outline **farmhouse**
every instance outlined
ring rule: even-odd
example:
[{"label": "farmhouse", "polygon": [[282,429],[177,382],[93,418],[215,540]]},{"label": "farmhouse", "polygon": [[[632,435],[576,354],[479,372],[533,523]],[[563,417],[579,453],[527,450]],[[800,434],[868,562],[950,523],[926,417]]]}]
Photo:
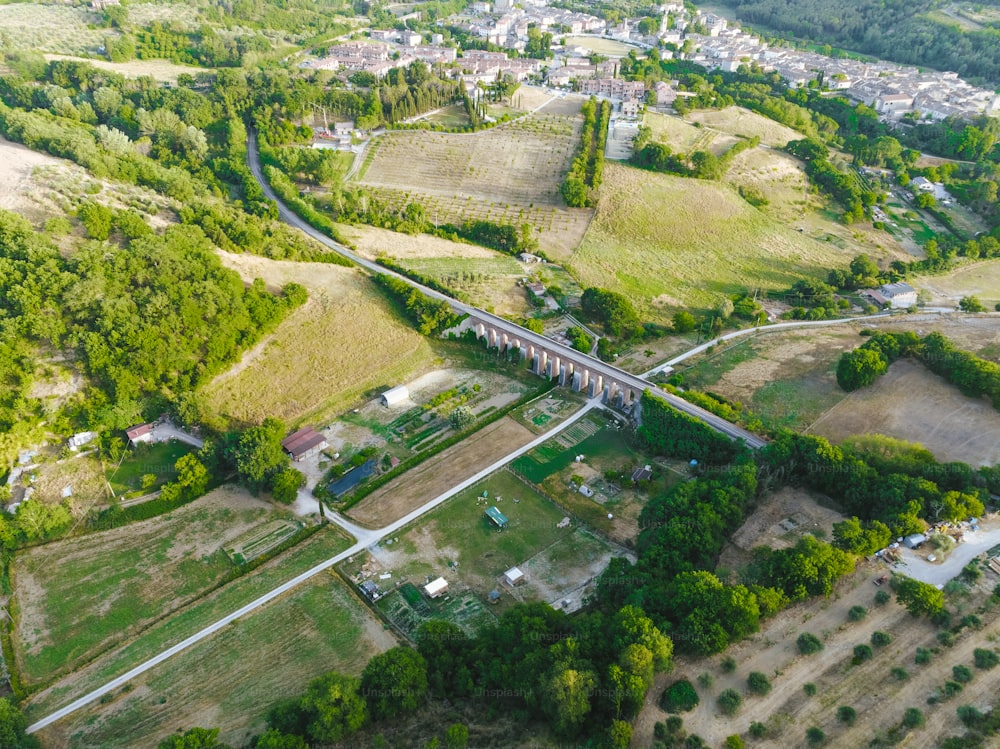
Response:
[{"label": "farmhouse", "polygon": [[437,598],[448,592],[448,583],[444,578],[440,577],[425,585],[424,588],[425,593],[431,598]]},{"label": "farmhouse", "polygon": [[312,427],[307,426],[286,437],[281,444],[283,449],[289,454],[293,461],[299,461],[317,454],[329,446],[326,439]]},{"label": "farmhouse", "polygon": [[515,566],[506,571],[503,578],[506,584],[512,587],[526,582],[526,576],[519,568]]},{"label": "farmhouse", "polygon": [[872,289],[860,291],[860,296],[871,301],[875,305],[879,307],[884,307],[890,304],[890,300],[881,293],[880,291]]},{"label": "farmhouse", "polygon": [[153,433],[154,423],[146,423],[131,427],[126,430],[126,434],[129,444],[135,444],[153,441]]},{"label": "farmhouse", "polygon": [[485,510],[484,517],[499,530],[503,530],[507,528],[509,523],[508,519],[500,510],[493,505]]},{"label": "farmhouse", "polygon": [[888,299],[890,304],[894,308],[907,308],[917,304],[917,292],[913,287],[904,282],[884,284],[881,288],[882,295]]},{"label": "farmhouse", "polygon": [[381,397],[381,404],[386,407],[391,407],[407,401],[409,398],[408,388],[404,385],[400,385],[384,392]]}]

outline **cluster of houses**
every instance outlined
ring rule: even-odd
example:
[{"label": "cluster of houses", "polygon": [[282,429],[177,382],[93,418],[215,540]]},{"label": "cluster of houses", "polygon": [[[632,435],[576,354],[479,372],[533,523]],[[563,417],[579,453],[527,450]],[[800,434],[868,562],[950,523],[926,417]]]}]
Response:
[{"label": "cluster of houses", "polygon": [[607,24],[603,19],[584,13],[550,7],[542,0],[523,0],[515,6],[513,0],[495,0],[495,2],[475,2],[469,7],[470,14],[456,19],[459,28],[469,34],[501,47],[522,51],[527,47],[529,27],[535,27],[543,33],[562,33],[575,34],[604,32]]},{"label": "cluster of houses", "polygon": [[1000,97],[994,92],[973,86],[960,79],[956,73],[927,70],[880,61],[866,62],[850,59],[833,58],[808,51],[789,48],[771,48],[766,42],[739,29],[723,27],[711,35],[688,35],[696,48],[686,57],[707,67],[735,71],[742,65],[754,63],[767,71],[775,71],[785,79],[791,87],[800,87],[820,78],[824,86],[837,91],[858,102],[873,106],[885,120],[896,120],[910,113],[938,121],[951,116],[965,117],[990,113],[1000,108]]}]

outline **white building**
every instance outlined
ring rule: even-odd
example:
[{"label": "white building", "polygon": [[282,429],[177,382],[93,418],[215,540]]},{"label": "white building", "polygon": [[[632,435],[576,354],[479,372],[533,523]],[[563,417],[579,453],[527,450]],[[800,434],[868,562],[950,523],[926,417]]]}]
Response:
[{"label": "white building", "polygon": [[383,406],[392,407],[408,400],[409,396],[408,388],[404,385],[400,385],[389,390],[383,393],[381,397],[381,402]]},{"label": "white building", "polygon": [[917,304],[917,291],[911,286],[904,282],[884,284],[881,288],[881,292],[884,297],[888,299],[892,308],[908,308]]},{"label": "white building", "polygon": [[444,578],[440,577],[423,586],[425,593],[431,598],[437,598],[446,593],[448,589],[448,583]]},{"label": "white building", "polygon": [[526,578],[523,572],[517,567],[512,567],[504,573],[504,582],[508,585],[513,587],[526,581]]}]

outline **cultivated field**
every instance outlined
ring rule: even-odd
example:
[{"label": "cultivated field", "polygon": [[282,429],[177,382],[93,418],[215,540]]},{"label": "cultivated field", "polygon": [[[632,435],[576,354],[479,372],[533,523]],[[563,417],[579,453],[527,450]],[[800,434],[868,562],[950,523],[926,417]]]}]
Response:
[{"label": "cultivated field", "polygon": [[826,269],[845,266],[853,255],[828,243],[818,242],[785,226],[749,205],[732,189],[716,183],[657,174],[610,163],[606,166],[602,194],[596,215],[581,246],[567,264],[582,286],[602,286],[628,295],[650,318],[666,320],[677,306],[715,307],[721,296],[757,289],[770,290],[785,288],[801,277],[825,275]]},{"label": "cultivated field", "polygon": [[534,438],[534,434],[508,416],[485,427],[460,443],[447,449],[370,494],[348,513],[354,520],[373,528],[383,527],[412,511]]},{"label": "cultivated field", "polygon": [[[375,142],[361,170],[361,183],[396,206],[417,200],[434,223],[457,223],[474,218],[518,225],[530,222],[539,232],[540,247],[556,259],[566,256],[580,241],[591,215],[590,210],[565,208],[558,190],[576,149],[581,120],[577,114],[549,114],[547,109],[509,124],[475,134],[449,134],[420,131],[390,133]],[[559,100],[578,113],[579,100]]]},{"label": "cultivated field", "polygon": [[356,270],[333,265],[270,260],[255,256],[220,253],[224,264],[238,271],[248,281],[261,276],[274,288],[294,280],[310,291],[309,301],[283,322],[272,335],[244,355],[243,359],[200,391],[205,417],[217,424],[258,423],[268,416],[276,416],[290,422],[327,420],[370,390],[386,390],[427,365],[433,356],[429,342],[399,318],[369,280]]},{"label": "cultivated field", "polygon": [[689,113],[686,118],[688,121],[700,123],[707,128],[747,138],[759,137],[762,144],[775,147],[784,147],[789,141],[803,139],[804,135],[769,118],[741,107],[732,106],[719,110],[702,110]]},{"label": "cultivated field", "polygon": [[89,11],[86,6],[46,5],[37,3],[0,4],[0,31],[5,41],[5,45],[12,49],[26,49],[67,54],[82,54],[95,53],[108,35],[116,35],[112,30],[99,28],[93,24],[99,20],[99,14]]},{"label": "cultivated field", "polygon": [[[296,546],[249,573],[230,582],[157,622],[124,644],[107,652],[32,697],[25,710],[32,719],[40,718],[87,692],[98,687],[250,602],[288,580],[348,548],[351,542],[338,530],[328,525]],[[270,667],[266,661],[254,661],[261,674]],[[123,688],[122,694],[130,690]]]},{"label": "cultivated field", "polygon": [[827,437],[836,442],[856,433],[876,432],[923,444],[941,461],[962,461],[974,466],[1000,464],[1000,415],[986,399],[975,399],[962,395],[956,387],[929,371],[921,363],[901,360],[892,364],[887,374],[870,386],[850,394],[813,424],[808,431]]},{"label": "cultivated field", "polygon": [[216,585],[234,567],[221,548],[229,542],[280,514],[272,506],[236,488],[222,488],[169,514],[124,527],[34,548],[16,555],[11,574],[18,611],[16,645],[19,670],[27,684],[42,684],[70,671],[102,651],[130,637],[188,603]]},{"label": "cultivated field", "polygon": [[[913,706],[925,713],[925,727],[902,731],[902,746],[932,749],[946,736],[964,733],[954,708],[968,702],[982,709],[992,703],[1000,682],[1000,669],[984,671],[972,667],[973,648],[994,648],[1000,626],[995,603],[982,617],[985,627],[980,631],[964,629],[953,647],[942,647],[936,638],[938,630],[926,620],[913,618],[897,603],[875,606],[872,579],[889,570],[864,563],[858,573],[842,581],[828,600],[805,602],[785,611],[765,625],[761,632],[725,651],[736,660],[737,668],[731,675],[721,671],[721,658],[678,658],[672,674],[658,676],[652,697],[636,722],[634,741],[647,746],[652,740],[653,722],[667,719],[656,703],[663,688],[678,678],[687,678],[693,683],[705,672],[711,680],[711,687],[696,686],[702,702],[693,711],[681,714],[686,732],[700,735],[710,746],[719,746],[728,735],[739,734],[749,741],[748,728],[753,721],[766,725],[766,735],[752,745],[774,749],[807,746],[805,731],[816,725],[828,736],[824,746],[846,749],[867,745],[878,738],[883,746],[901,742],[887,739],[889,731],[900,724],[904,710]],[[974,679],[958,697],[931,705],[927,700],[952,677],[955,664],[971,667]],[[888,632],[892,639],[890,645],[874,649],[874,658],[860,665],[851,665],[854,645],[868,644],[874,631]],[[716,695],[729,687],[744,695],[744,704],[734,717],[726,717],[716,708]],[[996,578],[987,578],[971,592],[956,602],[968,612],[980,608]],[[822,640],[825,647],[818,655],[800,656],[794,642],[801,632],[810,632]],[[764,672],[774,686],[767,696],[755,696],[745,688],[749,672]],[[851,727],[837,720],[837,708],[844,705],[856,708],[857,720]],[[856,604],[869,609],[864,621],[851,623],[847,611]],[[933,651],[928,665],[914,663],[917,647]],[[816,696],[808,697],[804,685],[815,684]]]},{"label": "cultivated field", "polygon": [[275,701],[302,693],[310,679],[331,670],[358,676],[370,657],[393,646],[397,641],[333,573],[323,573],[260,610],[235,623],[131,682],[129,691],[119,690],[109,704],[94,704],[43,732],[46,747],[118,747],[155,746],[157,742],[180,727],[209,726],[221,728],[220,739],[233,746],[245,746],[263,727],[262,716]]}]

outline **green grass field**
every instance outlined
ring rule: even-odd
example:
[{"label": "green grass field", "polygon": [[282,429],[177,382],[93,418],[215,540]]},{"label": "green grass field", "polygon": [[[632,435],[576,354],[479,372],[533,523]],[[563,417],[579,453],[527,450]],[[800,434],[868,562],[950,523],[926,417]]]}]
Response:
[{"label": "green grass field", "polygon": [[579,249],[574,253],[568,265],[583,286],[600,286],[628,295],[647,317],[664,322],[677,307],[714,308],[723,296],[754,289],[779,290],[804,277],[823,277],[830,268],[846,266],[852,252],[816,241],[777,222],[744,201],[733,189],[721,184],[647,172],[609,162],[606,168],[602,194],[596,215]]},{"label": "green grass field", "polygon": [[101,685],[244,605],[298,574],[348,548],[349,542],[340,532],[332,528],[324,528],[307,540],[256,570],[225,585],[209,595],[199,599],[168,618],[161,619],[136,638],[100,657],[87,667],[65,677],[48,689],[33,697],[24,709],[34,720],[64,705],[80,695]]},{"label": "green grass field", "polygon": [[[358,675],[371,655],[391,647],[395,640],[348,590],[342,581],[324,572],[270,605],[231,625],[136,680],[134,690],[117,692],[111,705],[96,704],[74,715],[62,729],[70,736],[70,745],[110,747],[154,746],[165,734],[195,725],[210,725],[222,728],[220,739],[234,746],[246,746],[251,734],[261,732],[263,715],[274,701],[301,693],[310,679],[331,670]],[[216,716],[206,723],[206,715]]]},{"label": "green grass field", "polygon": [[[129,456],[125,458],[119,466],[109,466],[107,478],[116,495],[127,493],[141,493],[154,490],[176,477],[175,463],[181,456],[193,452],[196,448],[178,441],[172,441],[164,443],[144,444],[138,445]],[[147,488],[142,486],[143,475],[154,475],[157,480]]]},{"label": "green grass field", "polygon": [[[120,528],[39,547],[17,555],[13,564],[12,579],[18,614],[17,656],[22,678],[29,684],[45,683],[85,662],[102,650],[120,642],[204,593],[222,580],[234,567],[221,548],[225,540],[268,522],[280,513],[240,492],[224,489],[169,514]],[[235,494],[247,504],[242,508],[232,501],[216,501],[224,494]]]}]

